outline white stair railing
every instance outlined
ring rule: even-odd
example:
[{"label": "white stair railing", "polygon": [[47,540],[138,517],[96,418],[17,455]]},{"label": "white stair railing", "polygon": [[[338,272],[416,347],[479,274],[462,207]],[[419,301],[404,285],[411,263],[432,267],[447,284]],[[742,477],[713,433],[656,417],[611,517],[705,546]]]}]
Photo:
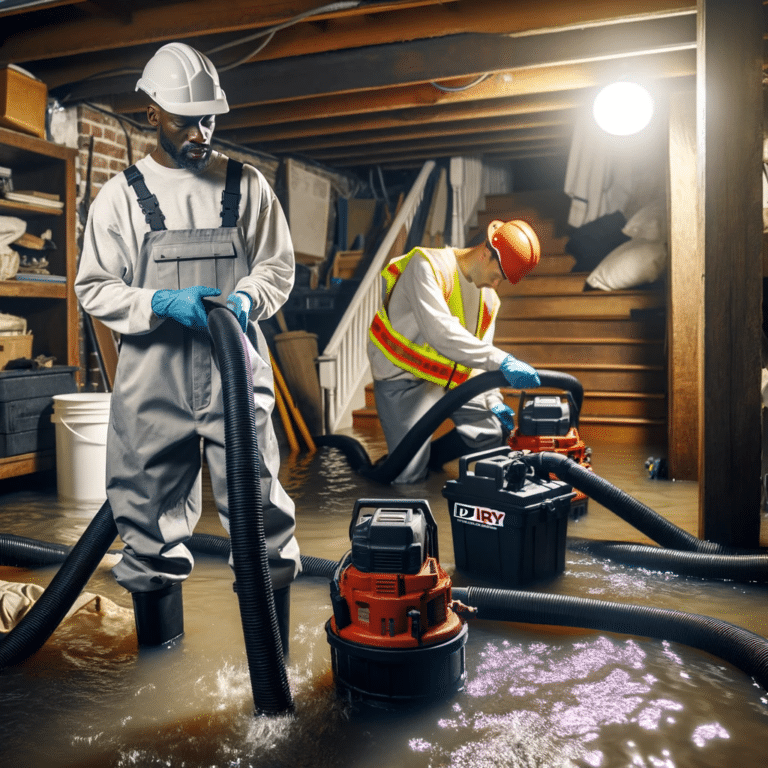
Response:
[{"label": "white stair railing", "polygon": [[381,302],[380,274],[387,262],[398,235],[404,227],[407,233],[423,199],[426,183],[436,163],[429,160],[424,166],[391,225],[334,333],[317,361],[320,385],[324,395],[326,432],[334,433],[352,400],[364,384],[363,379],[369,369],[366,349],[370,324]]}]

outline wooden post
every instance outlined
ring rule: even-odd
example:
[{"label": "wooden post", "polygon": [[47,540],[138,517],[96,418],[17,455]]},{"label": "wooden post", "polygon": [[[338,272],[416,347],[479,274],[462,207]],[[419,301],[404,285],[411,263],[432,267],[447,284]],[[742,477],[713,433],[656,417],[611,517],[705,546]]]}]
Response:
[{"label": "wooden post", "polygon": [[761,286],[762,35],[763,17],[761,0],[698,0],[697,125],[699,196],[699,234],[704,263],[704,297],[702,313],[700,449],[699,454],[700,536],[729,546],[754,547],[759,544],[760,506],[761,401],[760,396]]},{"label": "wooden post", "polygon": [[702,255],[698,247],[696,128],[696,95],[694,90],[670,94],[669,111],[669,259],[667,331],[668,341],[668,477],[680,480],[697,480],[699,452],[699,355],[700,309],[703,302]]}]

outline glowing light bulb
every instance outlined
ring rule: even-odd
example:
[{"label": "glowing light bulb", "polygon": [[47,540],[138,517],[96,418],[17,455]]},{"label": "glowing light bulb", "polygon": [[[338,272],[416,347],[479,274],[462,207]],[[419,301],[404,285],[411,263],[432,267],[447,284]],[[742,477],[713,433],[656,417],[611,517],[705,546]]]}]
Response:
[{"label": "glowing light bulb", "polygon": [[654,107],[653,100],[647,90],[636,83],[628,82],[617,82],[607,86],[600,91],[595,99],[593,107],[593,114],[598,125],[609,134],[624,136],[637,133],[647,126],[651,119]]}]

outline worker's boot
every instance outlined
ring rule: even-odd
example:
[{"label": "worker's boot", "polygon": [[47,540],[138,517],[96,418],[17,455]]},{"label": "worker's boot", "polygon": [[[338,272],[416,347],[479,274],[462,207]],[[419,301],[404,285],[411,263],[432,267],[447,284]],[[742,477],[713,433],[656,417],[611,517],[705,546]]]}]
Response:
[{"label": "worker's boot", "polygon": [[168,585],[158,590],[132,593],[138,642],[140,646],[157,646],[167,644],[183,635],[183,607],[181,582],[177,582]]},{"label": "worker's boot", "polygon": [[472,452],[455,428],[436,440],[431,442],[428,468],[433,471],[437,471],[441,470],[444,464],[450,461]]}]

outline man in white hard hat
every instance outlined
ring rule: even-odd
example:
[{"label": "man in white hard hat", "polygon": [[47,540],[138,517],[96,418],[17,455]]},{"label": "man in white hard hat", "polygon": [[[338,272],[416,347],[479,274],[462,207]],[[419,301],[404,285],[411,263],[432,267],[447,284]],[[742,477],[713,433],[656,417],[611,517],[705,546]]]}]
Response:
[{"label": "man in white hard hat", "polygon": [[201,514],[201,449],[210,471],[213,492],[223,525],[228,529],[222,386],[209,335],[203,297],[222,295],[236,314],[248,342],[252,368],[267,549],[283,645],[287,646],[288,590],[300,568],[294,506],[278,480],[279,454],[270,416],[275,400],[267,345],[257,323],[273,315],[287,299],[294,281],[294,254],[286,219],[273,191],[257,168],[233,161],[210,147],[216,116],[230,109],[213,64],[203,55],[184,43],[170,43],[160,48],[146,66],[136,88],[150,96],[146,117],[157,132],[156,150],[104,184],[90,209],[75,289],[84,310],[120,334],[121,344],[112,400],[107,445],[107,493],[125,549],[113,572],[117,581],[133,594],[140,645],[162,645],[183,633],[181,585],[192,569],[193,559],[186,545]]},{"label": "man in white hard hat", "polygon": [[[374,380],[376,406],[390,453],[394,450],[418,420],[452,388],[466,381],[475,371],[500,369],[511,386],[518,389],[540,386],[539,376],[531,366],[493,345],[495,321],[500,303],[496,290],[504,279],[515,284],[538,264],[541,248],[536,234],[527,222],[518,219],[507,222],[496,220],[489,223],[484,243],[470,248],[417,248],[392,260],[382,272],[384,301],[370,325],[368,355]],[[514,413],[503,401],[500,390],[496,389],[474,397],[451,414],[456,427],[438,439],[413,448],[415,453],[394,483],[416,483],[426,479],[429,469],[439,469],[443,464],[462,455],[503,445],[504,431],[514,429]]]}]

